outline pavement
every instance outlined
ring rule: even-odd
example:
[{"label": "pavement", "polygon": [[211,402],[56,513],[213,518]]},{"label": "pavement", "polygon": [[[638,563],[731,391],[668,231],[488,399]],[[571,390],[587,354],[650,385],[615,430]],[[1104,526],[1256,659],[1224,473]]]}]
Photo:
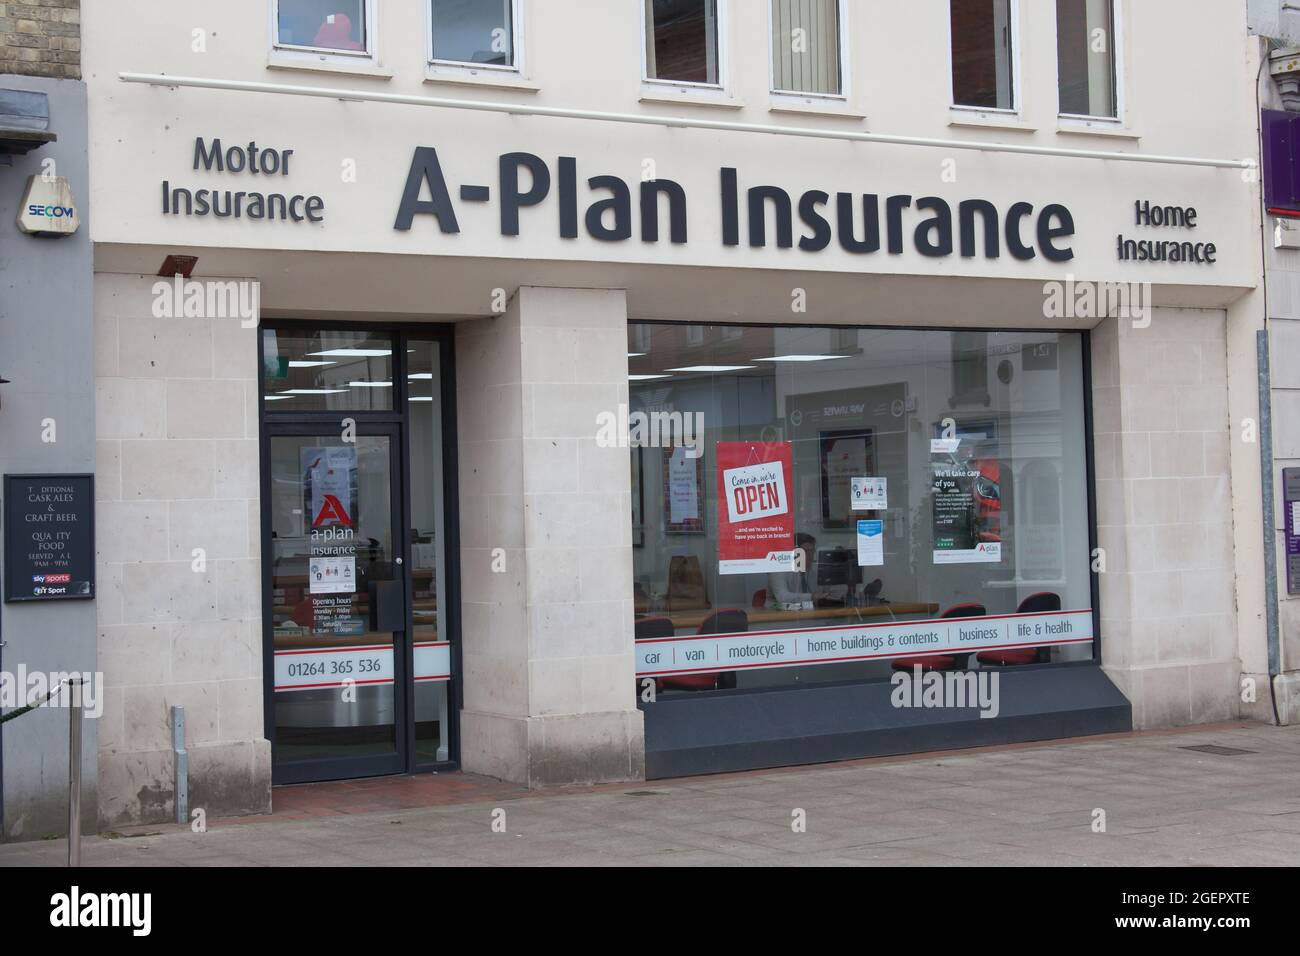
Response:
[{"label": "pavement", "polygon": [[[83,866],[324,866],[347,865],[457,866],[758,865],[881,865],[1224,866],[1293,865],[1300,861],[1300,728],[1235,723],[1182,729],[619,785],[531,792],[465,773],[277,788],[271,815],[211,821],[205,833],[174,825],[141,827],[83,839]],[[2,866],[57,866],[67,859],[64,840],[0,845]]]}]

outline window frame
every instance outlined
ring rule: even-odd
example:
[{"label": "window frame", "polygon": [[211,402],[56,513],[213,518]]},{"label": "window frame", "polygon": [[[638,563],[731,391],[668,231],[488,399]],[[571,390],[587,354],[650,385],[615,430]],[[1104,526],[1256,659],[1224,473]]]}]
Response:
[{"label": "window frame", "polygon": [[1126,49],[1124,23],[1124,0],[1110,0],[1112,21],[1111,40],[1112,80],[1114,87],[1115,115],[1066,113],[1060,109],[1060,66],[1057,58],[1057,111],[1058,119],[1068,124],[1077,124],[1085,127],[1097,123],[1120,127],[1124,126],[1126,104],[1124,59],[1123,54]]},{"label": "window frame", "polygon": [[1011,44],[1011,108],[958,104],[955,97],[951,0],[948,1],[948,15],[945,19],[946,47],[948,51],[947,64],[950,110],[964,114],[984,114],[1017,119],[1022,116],[1021,40],[1021,0],[1007,0],[1010,20],[1009,25]]},{"label": "window frame", "polygon": [[639,0],[641,81],[644,86],[654,90],[671,90],[728,96],[730,91],[730,55],[728,35],[731,21],[730,0],[716,0],[716,23],[715,32],[717,44],[717,83],[704,83],[689,81],[652,78],[648,76],[648,45],[650,38],[650,0]]},{"label": "window frame", "polygon": [[433,76],[444,75],[476,75],[482,72],[500,76],[517,75],[523,77],[524,44],[523,39],[524,30],[523,0],[510,0],[511,12],[510,23],[511,31],[512,63],[506,66],[457,60],[440,59],[434,58],[434,4],[438,0],[425,0],[425,46],[426,66]]},{"label": "window frame", "polygon": [[[1096,435],[1093,357],[1094,330],[1049,324],[1042,327],[1012,324],[1004,327],[978,323],[974,325],[884,324],[847,323],[842,325],[788,322],[741,322],[731,321],[629,318],[627,325],[630,330],[648,326],[685,326],[759,328],[817,328],[851,330],[857,333],[878,331],[929,332],[1042,333],[1077,336],[1080,344],[1080,358],[1083,448],[1083,475],[1088,555],[1095,555],[1099,546],[1098,483],[1096,460]],[[1088,560],[1087,587],[1092,616],[1093,638],[1090,645],[1091,657],[1087,660],[1056,661],[1046,665],[1026,665],[1023,670],[1050,668],[1101,666],[1108,662],[1103,653],[1101,575],[1094,561]],[[736,695],[734,688],[714,691],[699,691],[691,699],[715,698]],[[644,356],[653,352],[653,344],[646,341]],[[636,621],[635,609],[631,620]]]},{"label": "window frame", "polygon": [[767,9],[768,57],[768,79],[769,95],[775,98],[799,100],[814,100],[839,103],[848,101],[850,93],[849,18],[849,3],[845,0],[836,0],[837,9],[839,73],[840,89],[837,93],[804,92],[777,88],[775,72],[775,36],[773,26],[773,8],[776,0],[768,0]]},{"label": "window frame", "polygon": [[306,64],[325,62],[333,64],[355,65],[360,64],[377,65],[378,36],[377,5],[376,0],[363,0],[365,51],[340,50],[281,42],[279,35],[280,7],[283,0],[273,0],[269,5],[270,19],[271,57]]}]

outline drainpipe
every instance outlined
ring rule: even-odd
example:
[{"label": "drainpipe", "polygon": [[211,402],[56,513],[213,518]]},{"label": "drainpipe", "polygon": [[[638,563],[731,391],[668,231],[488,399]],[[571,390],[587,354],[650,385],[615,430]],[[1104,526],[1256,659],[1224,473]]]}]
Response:
[{"label": "drainpipe", "polygon": [[[1276,552],[1276,523],[1274,468],[1271,417],[1271,369],[1269,335],[1269,286],[1271,271],[1266,237],[1269,218],[1262,176],[1258,193],[1262,231],[1260,249],[1264,316],[1263,329],[1256,331],[1258,391],[1260,418],[1259,428],[1265,576],[1265,616],[1269,694],[1275,725],[1281,725],[1276,694],[1277,678],[1281,674],[1279,612],[1279,594]],[[1300,50],[1273,50],[1262,57],[1255,85],[1257,140],[1263,150],[1261,75],[1266,67],[1276,87],[1284,109],[1292,112],[1300,109]],[[1284,4],[1282,10],[1295,7],[1289,4]]]},{"label": "drainpipe", "polygon": [[1276,551],[1274,471],[1271,426],[1271,380],[1268,332],[1266,328],[1256,332],[1258,378],[1258,397],[1260,412],[1259,434],[1262,489],[1266,605],[1265,612],[1269,693],[1276,725],[1281,725],[1275,691],[1275,681],[1280,672],[1280,645],[1278,605],[1279,597]]}]

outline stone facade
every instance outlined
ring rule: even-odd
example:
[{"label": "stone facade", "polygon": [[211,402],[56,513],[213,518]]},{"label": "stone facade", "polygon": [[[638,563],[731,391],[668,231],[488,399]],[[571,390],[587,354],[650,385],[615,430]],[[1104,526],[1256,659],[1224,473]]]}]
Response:
[{"label": "stone facade", "polygon": [[106,688],[99,740],[100,817],[102,825],[168,820],[173,812],[170,706],[185,705],[190,767],[190,806],[216,814],[270,810],[270,746],[263,733],[257,332],[236,319],[155,318],[152,312],[154,277],[99,274],[95,284],[98,648]]},{"label": "stone facade", "polygon": [[0,73],[79,80],[81,76],[81,0],[6,0],[0,3]]},{"label": "stone facade", "polygon": [[645,773],[642,716],[635,703],[629,472],[627,450],[596,446],[597,417],[627,402],[626,303],[622,291],[520,288],[504,316],[459,325],[456,339],[460,485],[464,708],[461,723],[463,768],[531,785],[638,779]]},{"label": "stone facade", "polygon": [[1098,541],[1105,564],[1099,577],[1103,667],[1132,703],[1135,728],[1165,727],[1224,720],[1237,716],[1237,685],[1241,669],[1234,616],[1234,562],[1227,389],[1226,317],[1222,311],[1155,309],[1146,328],[1130,319],[1106,319],[1093,332],[1093,387]]}]

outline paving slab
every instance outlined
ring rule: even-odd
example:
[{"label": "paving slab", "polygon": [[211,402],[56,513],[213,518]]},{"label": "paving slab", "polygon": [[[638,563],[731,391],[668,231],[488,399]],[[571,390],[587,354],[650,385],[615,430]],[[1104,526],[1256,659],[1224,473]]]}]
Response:
[{"label": "paving slab", "polygon": [[[172,824],[130,828],[83,840],[83,862],[91,866],[613,866],[1102,866],[1295,865],[1300,853],[1300,729],[1238,723],[1169,731],[682,779],[533,792],[470,774],[404,777],[280,788],[274,793],[275,814],[213,821],[205,834]],[[0,866],[60,866],[67,856],[64,840],[0,845]],[[1184,749],[1202,743],[1258,751],[1234,757]],[[1106,810],[1106,831],[1094,832],[1095,809]],[[505,810],[505,832],[493,832],[498,809]],[[805,829],[792,829],[795,809],[804,810]]]}]

